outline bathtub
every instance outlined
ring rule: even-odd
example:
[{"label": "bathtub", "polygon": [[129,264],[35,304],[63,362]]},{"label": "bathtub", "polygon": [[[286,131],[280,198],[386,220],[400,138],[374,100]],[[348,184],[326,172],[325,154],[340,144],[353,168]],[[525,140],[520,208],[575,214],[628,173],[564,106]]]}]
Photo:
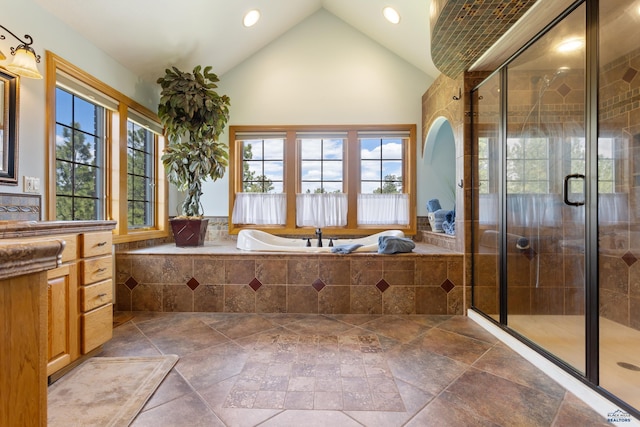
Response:
[{"label": "bathtub", "polygon": [[[323,247],[317,247],[317,238],[310,237],[312,247],[307,247],[307,239],[302,237],[292,238],[285,238],[277,236],[258,230],[250,230],[246,229],[240,231],[238,235],[236,247],[241,250],[252,251],[285,252],[311,253],[324,252],[331,252],[332,247],[329,247],[329,237],[322,238]],[[404,237],[404,233],[399,230],[387,230],[366,237],[349,239],[339,239],[333,241],[335,246],[341,245],[362,244],[353,252],[377,252],[378,248],[378,236],[385,236]]]}]

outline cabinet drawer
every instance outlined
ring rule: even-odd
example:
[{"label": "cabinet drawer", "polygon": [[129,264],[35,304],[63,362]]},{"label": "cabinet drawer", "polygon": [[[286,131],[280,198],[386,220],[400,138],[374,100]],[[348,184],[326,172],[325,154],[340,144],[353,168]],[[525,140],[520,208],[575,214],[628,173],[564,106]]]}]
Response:
[{"label": "cabinet drawer", "polygon": [[112,254],[112,233],[110,232],[103,232],[89,233],[81,235],[82,241],[82,257],[90,257],[109,254]]},{"label": "cabinet drawer", "polygon": [[91,285],[80,287],[81,311],[86,312],[90,311],[105,304],[113,302],[112,280],[108,280]]},{"label": "cabinet drawer", "polygon": [[62,254],[62,262],[65,263],[75,260],[78,256],[78,235],[64,235],[56,238],[59,240],[64,240],[65,244]]},{"label": "cabinet drawer", "polygon": [[108,341],[112,338],[113,322],[113,306],[111,303],[81,315],[82,322],[82,354],[86,354],[96,348]]},{"label": "cabinet drawer", "polygon": [[112,278],[112,255],[107,256],[81,261],[82,282],[80,284],[85,285]]}]

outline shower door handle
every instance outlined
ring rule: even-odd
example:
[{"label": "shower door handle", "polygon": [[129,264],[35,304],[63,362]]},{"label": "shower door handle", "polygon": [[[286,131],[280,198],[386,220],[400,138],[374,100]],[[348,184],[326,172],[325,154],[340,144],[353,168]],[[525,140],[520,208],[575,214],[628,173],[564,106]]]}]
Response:
[{"label": "shower door handle", "polygon": [[[573,179],[583,179],[583,190],[584,188],[584,183],[585,175],[581,174],[570,174],[564,177],[564,203],[570,206],[582,206],[585,204],[584,199],[581,201],[573,201],[569,200],[569,182]],[[583,194],[584,196],[584,189]]]}]

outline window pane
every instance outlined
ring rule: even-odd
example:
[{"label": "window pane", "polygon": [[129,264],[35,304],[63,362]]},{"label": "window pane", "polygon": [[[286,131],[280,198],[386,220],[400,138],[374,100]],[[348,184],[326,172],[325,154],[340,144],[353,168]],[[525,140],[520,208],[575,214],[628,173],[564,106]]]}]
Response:
[{"label": "window pane", "polygon": [[74,97],[74,114],[73,121],[76,128],[92,134],[96,134],[98,129],[97,116],[99,107],[86,101],[82,98]]},{"label": "window pane", "polygon": [[72,100],[73,98],[71,94],[59,88],[56,88],[56,121],[61,124],[72,127],[73,123],[73,113]]},{"label": "window pane", "polygon": [[58,160],[56,163],[56,186],[58,195],[73,195],[73,172],[72,174],[73,167],[72,163],[67,162]]},{"label": "window pane", "polygon": [[283,168],[284,166],[283,161],[264,161],[264,173],[266,180],[277,181],[283,181]]},{"label": "window pane", "polygon": [[324,140],[323,149],[323,153],[322,158],[326,160],[336,159],[337,160],[341,160],[343,157],[343,140],[339,139],[332,139],[328,140]]},{"label": "window pane", "polygon": [[343,192],[343,161],[344,139],[340,138],[330,137],[328,134],[326,138],[299,138],[298,143],[301,155],[300,167],[301,173],[301,184],[302,192],[318,193],[335,192]]},{"label": "window pane", "polygon": [[151,185],[154,181],[155,170],[153,166],[155,137],[151,131],[132,121],[128,121],[128,138],[127,142],[128,148],[128,159],[127,163],[128,177],[128,186],[127,190],[128,198],[128,224],[130,228],[154,226],[154,216],[153,207],[154,193]]},{"label": "window pane", "polygon": [[284,147],[282,139],[266,139],[264,142],[264,160],[280,160],[284,158]]},{"label": "window pane", "polygon": [[76,196],[91,197],[96,197],[96,187],[97,171],[94,167],[83,165],[76,165],[74,168],[74,193]]},{"label": "window pane", "polygon": [[95,199],[91,199],[75,198],[74,201],[73,218],[76,220],[91,220],[96,217],[97,213],[97,203]]},{"label": "window pane", "polygon": [[320,182],[322,178],[322,171],[321,173],[322,161],[301,161],[301,173],[302,181],[315,181]]},{"label": "window pane", "polygon": [[242,144],[243,156],[242,168],[243,172],[243,182],[242,187],[244,192],[275,193],[280,193],[283,191],[284,169],[284,140],[280,138],[272,138],[268,139],[247,139],[240,142]]},{"label": "window pane", "polygon": [[72,140],[72,129],[66,126],[56,125],[56,157],[60,159],[67,160],[73,160],[73,146],[71,142]]},{"label": "window pane", "polygon": [[101,107],[91,103],[57,87],[56,94],[56,208],[59,209],[55,219],[79,220],[91,220],[102,219],[104,215],[102,207],[104,173],[103,164],[105,110]]},{"label": "window pane", "polygon": [[406,139],[400,138],[360,138],[360,149],[361,193],[399,193],[403,192],[402,181],[403,168],[404,164],[403,159],[403,145]]},{"label": "window pane", "polygon": [[243,149],[243,158],[246,160],[263,160],[263,144],[262,140],[250,140],[244,142]]}]

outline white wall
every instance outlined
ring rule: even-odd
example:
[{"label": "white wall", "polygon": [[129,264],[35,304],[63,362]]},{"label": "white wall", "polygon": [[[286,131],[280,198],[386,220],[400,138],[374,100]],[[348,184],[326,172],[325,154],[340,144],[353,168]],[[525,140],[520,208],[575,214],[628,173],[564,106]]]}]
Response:
[{"label": "white wall", "polygon": [[[56,18],[30,0],[3,0],[2,8],[2,24],[18,36],[31,35],[34,42],[32,46],[42,58],[39,67],[41,74],[45,75],[45,50],[48,50],[79,67],[120,92],[155,111],[159,96],[155,83],[150,84],[141,80],[112,58],[85,40]],[[20,83],[19,162],[18,168],[19,186],[0,186],[0,192],[10,193],[23,192],[22,176],[32,176],[40,178],[41,192],[45,193],[45,152],[46,148],[45,133],[46,102],[45,97],[45,81],[22,78]],[[6,40],[0,40],[0,48],[9,59],[0,64],[7,64],[11,60],[10,47],[18,45],[18,41],[2,31],[6,36]],[[46,212],[45,200],[43,196],[43,212]]]},{"label": "white wall", "polygon": [[[421,97],[434,79],[326,11],[322,9],[233,69],[221,76],[219,92],[231,96],[231,125],[350,124],[374,124],[415,123],[419,131],[421,124]],[[2,8],[3,24],[18,35],[30,34],[34,40],[33,48],[43,57],[39,70],[44,74],[44,51],[49,50],[138,102],[155,111],[157,107],[159,87],[153,82],[145,82],[30,0],[4,1]],[[43,193],[45,189],[45,91],[44,80],[21,79],[20,92],[19,159],[19,186],[0,186],[0,192],[22,192],[22,176],[40,177]],[[203,200],[206,216],[228,216],[228,181],[226,177],[214,183],[205,182]],[[179,197],[172,187],[169,200],[169,213],[175,215]],[[0,41],[0,49],[7,53],[16,43],[8,38]],[[420,181],[418,185],[418,199],[422,200],[427,189]],[[417,159],[418,177],[426,166],[418,154]],[[418,203],[418,215],[427,215],[423,203]],[[43,197],[43,211],[46,212],[46,202]],[[211,59],[211,64],[215,68],[215,58]]]},{"label": "white wall", "polygon": [[[245,61],[220,77],[219,93],[229,95],[231,102],[229,125],[354,124],[416,124],[419,131],[421,124],[421,97],[434,79],[326,11],[322,9]],[[228,175],[221,180],[205,183],[202,201],[206,216],[228,216]],[[174,200],[170,205],[170,212],[177,204]]]}]

